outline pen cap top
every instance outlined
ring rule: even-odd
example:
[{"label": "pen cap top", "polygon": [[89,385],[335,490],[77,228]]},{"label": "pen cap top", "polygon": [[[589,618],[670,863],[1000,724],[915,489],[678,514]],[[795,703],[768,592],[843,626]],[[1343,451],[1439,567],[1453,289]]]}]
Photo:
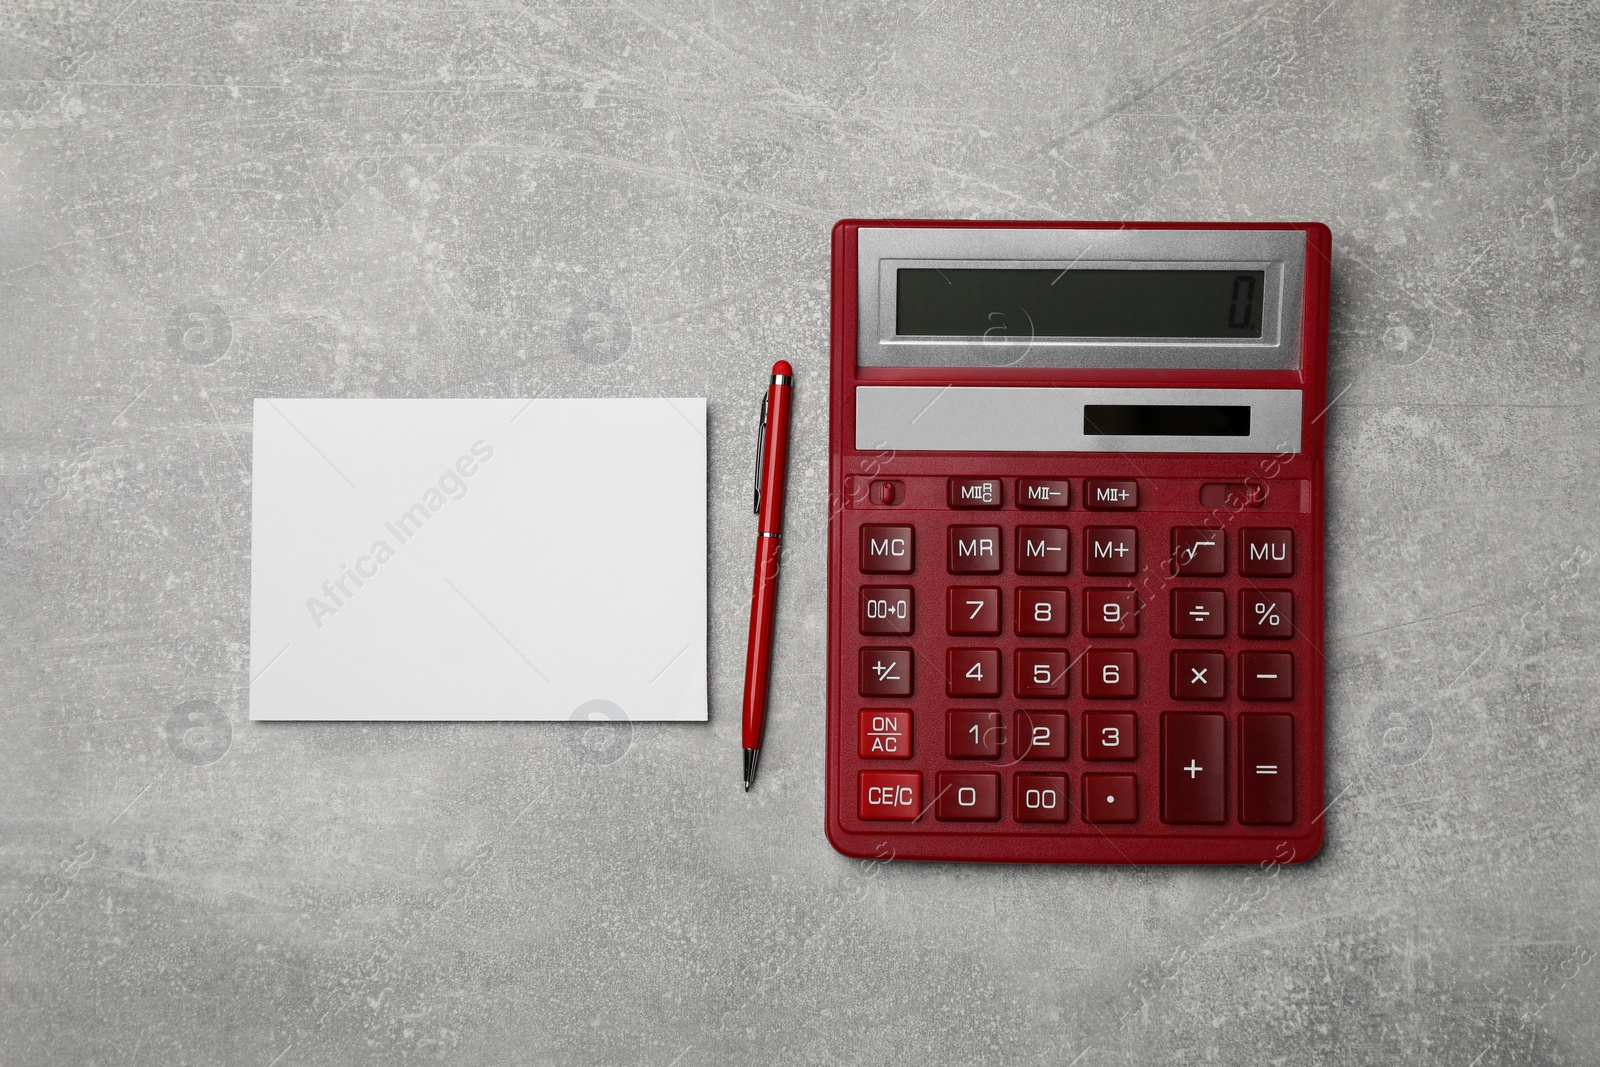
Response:
[{"label": "pen cap top", "polygon": [[771,373],[775,376],[792,376],[793,372],[790,364],[784,360],[780,360],[774,363]]}]

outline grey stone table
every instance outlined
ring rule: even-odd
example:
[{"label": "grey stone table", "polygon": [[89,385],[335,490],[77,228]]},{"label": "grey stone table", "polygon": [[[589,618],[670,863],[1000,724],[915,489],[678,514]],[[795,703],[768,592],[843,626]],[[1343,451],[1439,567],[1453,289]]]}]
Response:
[{"label": "grey stone table", "polygon": [[[1600,1060],[1599,554],[1596,266],[1600,247],[1600,4],[1372,0],[824,3],[334,3],[18,0],[0,10],[0,875],[0,1064],[717,1063],[1594,1063]],[[1328,846],[1299,869],[986,868],[846,861],[822,836],[826,327],[829,224],[845,215],[1326,221],[1335,234],[1328,531]],[[247,721],[250,405],[254,396],[582,396],[707,394],[711,404],[711,722],[707,725],[256,725]],[[738,718],[749,563],[753,382],[779,356],[801,373],[774,713],[758,790],[738,789]]]}]

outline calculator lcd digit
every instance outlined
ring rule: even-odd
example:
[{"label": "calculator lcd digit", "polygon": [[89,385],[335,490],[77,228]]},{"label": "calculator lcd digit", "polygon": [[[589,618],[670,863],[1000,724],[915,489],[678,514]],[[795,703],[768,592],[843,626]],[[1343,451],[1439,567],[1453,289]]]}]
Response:
[{"label": "calculator lcd digit", "polygon": [[1134,224],[844,220],[833,231],[826,832],[840,851],[861,857],[1024,862],[1196,863],[1303,862],[1323,840],[1323,454],[1330,236],[1322,224]]}]

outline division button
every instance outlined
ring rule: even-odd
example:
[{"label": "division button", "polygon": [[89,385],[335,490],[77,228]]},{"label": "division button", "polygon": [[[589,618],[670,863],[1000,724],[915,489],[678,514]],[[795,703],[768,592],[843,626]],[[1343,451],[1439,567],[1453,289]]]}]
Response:
[{"label": "division button", "polygon": [[1016,506],[1025,509],[1064,509],[1070,506],[1070,484],[1067,480],[1044,479],[1019,479],[1016,483]]},{"label": "division button", "polygon": [[1087,575],[1133,575],[1138,571],[1136,531],[1132,528],[1098,527],[1086,527],[1084,531],[1085,542],[1083,568]]},{"label": "division button", "polygon": [[912,695],[912,653],[910,649],[882,648],[862,648],[860,655],[859,694],[865,697],[895,697]]},{"label": "division button", "polygon": [[1133,510],[1139,507],[1139,488],[1136,480],[1086,479],[1084,493],[1084,507],[1093,510]]},{"label": "division button", "polygon": [[950,526],[949,530],[948,571],[953,574],[998,574],[1001,569],[1000,540],[1000,528],[995,526]]},{"label": "division button", "polygon": [[909,759],[912,753],[912,719],[910,710],[875,710],[860,710],[858,729],[858,755],[864,759]]},{"label": "division button", "polygon": [[938,794],[936,805],[936,817],[942,821],[994,821],[1000,817],[1000,776],[994,773],[940,772],[937,778]]},{"label": "division button", "polygon": [[1130,774],[1085,774],[1083,778],[1083,809],[1085,820],[1094,823],[1131,823],[1138,819],[1137,778]]},{"label": "division button", "polygon": [[999,508],[1002,503],[1001,483],[998,479],[988,478],[951,478],[948,482],[948,502],[950,508]]},{"label": "division button", "polygon": [[911,573],[913,568],[913,529],[909,526],[863,525],[861,536],[861,570],[866,573]]},{"label": "division button", "polygon": [[1018,823],[1057,823],[1066,821],[1068,781],[1066,775],[1026,774],[1017,774],[1014,780],[1014,817]]},{"label": "division button", "polygon": [[1172,636],[1180,638],[1219,638],[1225,636],[1225,594],[1219,590],[1187,589],[1173,589],[1171,596],[1171,608],[1170,629]]},{"label": "division button", "polygon": [[1288,700],[1293,698],[1293,658],[1291,654],[1280,652],[1241,652],[1239,659],[1239,696],[1245,700]]},{"label": "division button", "polygon": [[1170,823],[1221,823],[1224,818],[1224,716],[1213,713],[1169,713],[1162,716],[1161,760],[1161,819]]},{"label": "division button", "polygon": [[863,820],[913,821],[921,812],[920,784],[921,776],[919,772],[862,771],[858,781],[858,816]]},{"label": "division button", "polygon": [[1257,825],[1289,825],[1294,818],[1293,717],[1287,714],[1244,714],[1239,717],[1240,819],[1242,823]]}]

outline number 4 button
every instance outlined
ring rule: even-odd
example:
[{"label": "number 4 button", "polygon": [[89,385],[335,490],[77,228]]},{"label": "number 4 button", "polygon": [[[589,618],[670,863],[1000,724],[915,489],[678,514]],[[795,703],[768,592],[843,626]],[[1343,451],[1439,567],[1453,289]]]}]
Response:
[{"label": "number 4 button", "polygon": [[953,697],[994,697],[999,695],[1000,689],[999,651],[992,649],[950,649],[947,654],[947,694]]}]

